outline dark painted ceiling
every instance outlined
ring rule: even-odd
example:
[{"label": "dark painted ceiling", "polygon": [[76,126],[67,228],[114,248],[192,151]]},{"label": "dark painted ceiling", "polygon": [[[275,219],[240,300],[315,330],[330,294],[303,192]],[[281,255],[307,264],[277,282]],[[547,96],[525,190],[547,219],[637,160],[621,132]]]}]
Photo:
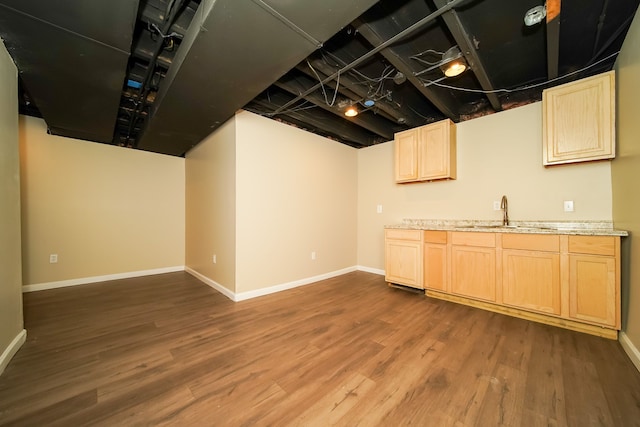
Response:
[{"label": "dark painted ceiling", "polygon": [[[51,134],[181,156],[242,108],[354,146],[363,147],[393,139],[393,133],[446,118],[457,122],[540,100],[542,89],[611,70],[640,0],[547,0],[545,19],[529,27],[523,21],[529,9],[545,4],[538,0],[326,0],[319,2],[280,0],[72,0],[57,2],[44,0],[0,0],[0,35],[17,65],[20,77],[19,104],[22,113],[44,117]],[[457,46],[470,68],[459,76],[446,78],[441,69],[444,51]],[[349,118],[343,114],[348,106],[357,107],[359,115]]]}]

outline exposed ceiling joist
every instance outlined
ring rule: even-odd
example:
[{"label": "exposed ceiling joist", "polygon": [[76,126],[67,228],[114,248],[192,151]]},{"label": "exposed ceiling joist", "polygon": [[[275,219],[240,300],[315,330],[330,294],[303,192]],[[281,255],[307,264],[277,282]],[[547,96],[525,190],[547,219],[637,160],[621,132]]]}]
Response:
[{"label": "exposed ceiling joist", "polygon": [[[280,107],[276,112],[277,113],[287,108],[300,100],[303,96],[316,90],[323,84],[336,78],[341,74],[353,69],[368,60],[372,58],[379,53],[384,54],[388,47],[396,43],[413,34],[431,22],[444,13],[452,9],[467,0],[452,0],[444,7],[439,9],[411,25],[390,38],[385,40],[379,37],[379,43],[371,43],[376,47],[353,61],[341,69],[318,84],[310,88],[298,97],[294,99],[288,104]],[[370,25],[368,24],[359,24],[360,19],[356,19],[354,23],[356,27]]]},{"label": "exposed ceiling joist", "polygon": [[[395,107],[384,102],[380,102],[375,105],[380,111],[387,114],[388,118],[392,120],[396,123],[404,124],[408,127],[416,127],[424,122],[414,112],[402,105]],[[345,74],[340,76],[340,84],[341,91],[346,87],[348,91],[351,91],[357,96],[351,99],[363,98],[368,97],[367,88]],[[338,70],[320,60],[314,60],[310,62],[314,68],[323,74],[321,77],[325,77],[333,74]],[[335,83],[329,82],[332,86],[335,87]]]},{"label": "exposed ceiling joist", "polygon": [[[347,84],[341,76],[341,83],[339,87],[335,81],[329,82],[324,86],[329,89],[331,93],[335,92],[337,86],[338,93],[344,97],[353,100],[360,100],[365,99],[367,95],[366,90],[361,90],[357,92],[353,91],[354,87],[346,88]],[[301,72],[313,79],[319,78],[320,79],[326,77],[326,75],[317,71],[318,75],[317,77],[308,66],[301,63],[296,68],[296,70]],[[398,120],[393,116],[382,110],[376,104],[376,114],[395,123]],[[345,86],[342,86],[344,82]]]},{"label": "exposed ceiling joist", "polygon": [[[394,133],[449,117],[459,122],[539,100],[542,89],[561,81],[546,81],[565,74],[562,83],[609,70],[613,66],[640,0],[612,1],[546,0],[546,14],[541,0],[367,0],[304,2],[285,0],[143,0],[109,0],[66,0],[62,3],[45,0],[0,0],[0,35],[19,69],[19,112],[44,117],[51,133],[180,156],[242,108],[354,147],[364,147],[389,140]],[[442,62],[460,58],[461,51],[472,71],[448,78],[442,75]],[[169,28],[164,24],[174,5],[185,2]],[[345,107],[353,103],[361,113],[353,119],[344,116]],[[491,90],[500,87],[499,96]]]},{"label": "exposed ceiling joist", "polygon": [[[441,16],[454,38],[466,61],[474,73],[483,90],[488,92],[486,95],[492,107],[496,111],[500,111],[502,107],[497,95],[493,93],[494,87],[479,56],[474,42],[466,30],[459,16],[455,10],[451,10]],[[447,0],[434,0],[435,5],[440,8],[447,4]]]},{"label": "exposed ceiling joist", "polygon": [[[380,136],[386,140],[390,140],[393,139],[393,135],[384,124],[380,123],[374,116],[368,116],[364,114],[358,114],[357,116],[348,118],[350,121]],[[336,105],[332,106],[328,105],[325,99],[315,94],[309,94],[304,97],[304,99],[337,116],[344,117],[343,111]],[[274,84],[293,95],[298,95],[304,91],[304,87],[293,80],[282,81],[285,79],[281,79]]]},{"label": "exposed ceiling joist", "polygon": [[[439,110],[447,117],[457,122],[459,120],[452,103],[447,100],[447,96],[442,94],[436,95],[432,88],[427,86],[415,75],[411,66],[407,63],[405,59],[389,48],[385,48],[379,52],[392,65],[400,72],[403,73],[406,77],[418,90],[424,96]],[[359,33],[372,45],[378,47],[384,43],[383,39],[369,23],[359,22],[356,27]]]},{"label": "exposed ceiling joist", "polygon": [[[318,48],[309,39],[324,41],[374,4],[376,0],[357,0],[346,2],[339,0],[328,0],[311,4],[296,2],[213,0],[203,0],[184,38],[160,90],[152,112],[138,146],[142,149],[180,155],[189,150],[280,77]],[[303,36],[290,25],[303,30],[309,37]]]},{"label": "exposed ceiling joist", "polygon": [[[330,114],[319,109],[314,115],[308,115],[294,110],[290,110],[281,113],[279,116],[289,117],[293,119],[293,123],[303,127],[308,124],[318,129],[322,130],[325,135],[336,137],[348,142],[355,147],[363,147],[373,145],[375,142],[371,136],[361,128],[347,121],[342,121],[341,125],[335,126],[334,122],[323,119],[323,116]],[[272,102],[257,98],[252,101],[270,111],[274,110],[284,99],[273,93],[270,97]]]},{"label": "exposed ceiling joist", "polygon": [[547,10],[546,21],[547,47],[547,74],[549,80],[558,77],[559,59],[560,31],[560,22],[561,0],[547,0],[546,6]]}]

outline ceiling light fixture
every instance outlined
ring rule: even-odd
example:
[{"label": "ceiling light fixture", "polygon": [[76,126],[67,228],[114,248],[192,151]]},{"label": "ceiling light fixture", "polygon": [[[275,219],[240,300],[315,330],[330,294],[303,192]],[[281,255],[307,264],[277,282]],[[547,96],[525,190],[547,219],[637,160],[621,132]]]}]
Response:
[{"label": "ceiling light fixture", "polygon": [[345,110],[344,114],[348,117],[354,117],[358,115],[358,111],[355,106],[352,105]]},{"label": "ceiling light fixture", "polygon": [[440,64],[440,68],[446,77],[454,77],[464,72],[467,68],[467,64],[460,50],[457,46],[453,46],[446,51],[443,55],[442,60]]},{"label": "ceiling light fixture", "polygon": [[524,22],[526,26],[532,26],[537,24],[543,21],[546,16],[546,4],[543,6],[536,6],[532,8],[527,11],[524,17]]}]

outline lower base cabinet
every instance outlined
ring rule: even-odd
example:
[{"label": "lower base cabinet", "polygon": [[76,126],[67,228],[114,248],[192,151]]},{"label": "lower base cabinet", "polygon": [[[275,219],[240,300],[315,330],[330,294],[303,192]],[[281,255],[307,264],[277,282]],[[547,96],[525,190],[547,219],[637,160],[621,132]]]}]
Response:
[{"label": "lower base cabinet", "polygon": [[614,257],[591,255],[569,255],[569,262],[569,316],[574,319],[615,327],[619,321],[616,311],[618,293],[616,287],[616,262]]},{"label": "lower base cabinet", "polygon": [[422,266],[422,230],[400,230],[392,229],[385,231],[385,280],[388,282],[416,288],[423,289]]},{"label": "lower base cabinet", "polygon": [[561,292],[560,257],[558,253],[553,253],[518,250],[503,250],[503,268],[502,289],[503,304],[536,312],[557,315],[561,315]]},{"label": "lower base cabinet", "polygon": [[448,276],[447,259],[448,261],[447,249],[448,233],[445,231],[438,231],[428,230],[424,232],[424,251],[423,266],[424,288],[444,291],[448,290]]},{"label": "lower base cabinet", "polygon": [[492,302],[496,302],[496,233],[491,233],[451,232],[451,293]]},{"label": "lower base cabinet", "polygon": [[387,282],[425,289],[427,295],[549,324],[615,339],[620,328],[620,236],[559,235],[541,234],[403,230],[394,229],[385,231],[386,278]]},{"label": "lower base cabinet", "polygon": [[495,248],[488,248],[465,246],[452,246],[451,292],[455,294],[495,302],[496,300],[496,257]]}]

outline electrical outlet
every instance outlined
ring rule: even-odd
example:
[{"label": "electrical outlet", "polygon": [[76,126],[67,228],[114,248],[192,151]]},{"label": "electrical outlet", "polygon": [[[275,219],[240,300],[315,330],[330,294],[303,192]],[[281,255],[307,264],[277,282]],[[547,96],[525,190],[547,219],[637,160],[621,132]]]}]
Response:
[{"label": "electrical outlet", "polygon": [[216,264],[217,262],[217,255],[215,254],[213,254],[212,259],[213,264]]},{"label": "electrical outlet", "polygon": [[497,211],[501,210],[500,204],[501,205],[500,201],[493,201],[493,210]]},{"label": "electrical outlet", "polygon": [[572,201],[564,201],[564,211],[567,212],[573,212],[574,210],[574,202]]},{"label": "electrical outlet", "polygon": [[54,264],[58,262],[58,255],[56,254],[50,254],[49,262],[52,264]]},{"label": "electrical outlet", "polygon": [[316,260],[316,253],[317,252],[313,251],[311,253],[311,260]]},{"label": "electrical outlet", "polygon": [[378,204],[377,207],[377,213],[380,214],[383,212],[383,206],[382,204]]}]

